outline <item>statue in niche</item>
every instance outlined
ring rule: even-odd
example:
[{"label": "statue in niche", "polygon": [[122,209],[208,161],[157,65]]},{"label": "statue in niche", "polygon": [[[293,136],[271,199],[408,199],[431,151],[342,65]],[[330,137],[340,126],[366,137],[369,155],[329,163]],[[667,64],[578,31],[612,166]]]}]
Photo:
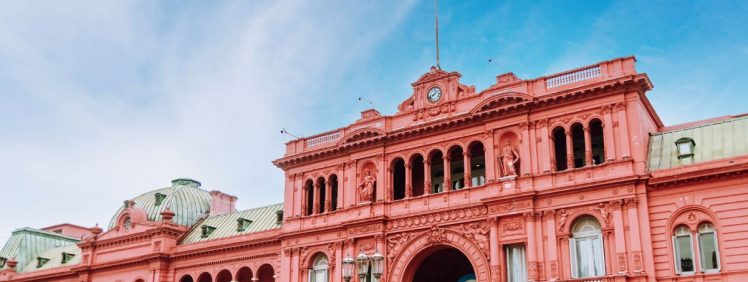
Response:
[{"label": "statue in niche", "polygon": [[362,202],[373,201],[373,197],[374,189],[376,182],[375,178],[371,175],[371,171],[367,169],[364,174],[365,174],[362,181],[358,186],[359,191],[359,195]]},{"label": "statue in niche", "polygon": [[520,158],[516,150],[514,149],[509,140],[506,140],[505,146],[502,150],[502,154],[500,157],[500,162],[502,174],[502,177],[516,176],[518,175],[516,166]]}]

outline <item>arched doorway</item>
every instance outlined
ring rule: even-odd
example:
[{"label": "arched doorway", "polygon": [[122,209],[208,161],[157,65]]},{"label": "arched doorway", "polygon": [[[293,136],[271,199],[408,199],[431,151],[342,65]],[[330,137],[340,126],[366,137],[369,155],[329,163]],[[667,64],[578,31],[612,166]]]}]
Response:
[{"label": "arched doorway", "polygon": [[413,260],[406,273],[412,273],[412,280],[407,281],[420,282],[430,282],[434,281],[455,282],[476,282],[475,271],[468,257],[459,250],[455,248],[447,246],[435,246],[425,250]]}]

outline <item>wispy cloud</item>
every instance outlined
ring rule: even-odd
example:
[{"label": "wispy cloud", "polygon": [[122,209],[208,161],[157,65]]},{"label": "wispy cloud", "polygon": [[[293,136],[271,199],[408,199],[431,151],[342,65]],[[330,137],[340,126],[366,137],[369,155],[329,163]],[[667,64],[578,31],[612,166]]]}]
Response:
[{"label": "wispy cloud", "polygon": [[359,61],[367,59],[383,38],[402,22],[412,6],[410,1],[396,1],[383,5],[287,1],[206,3],[194,2],[177,7],[148,1],[136,2],[39,3],[6,1],[0,4],[0,99],[4,109],[0,114],[0,178],[4,180],[0,201],[0,214],[7,215],[0,225],[0,238],[7,236],[12,229],[23,226],[39,227],[67,221],[84,225],[105,224],[121,201],[148,190],[168,185],[171,178],[185,176],[202,180],[207,189],[219,189],[240,197],[240,208],[282,201],[283,174],[269,162],[282,155],[287,138],[277,132],[282,127],[301,128],[309,125],[305,119],[334,95],[322,91],[328,79],[339,77]]}]

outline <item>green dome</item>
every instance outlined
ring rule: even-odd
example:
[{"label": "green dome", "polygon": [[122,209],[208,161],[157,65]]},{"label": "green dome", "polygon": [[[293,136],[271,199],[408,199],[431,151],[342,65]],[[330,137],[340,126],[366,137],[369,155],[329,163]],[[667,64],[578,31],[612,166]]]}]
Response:
[{"label": "green dome", "polygon": [[[168,208],[176,214],[173,219],[173,223],[185,226],[191,226],[209,213],[211,198],[209,192],[200,189],[201,183],[192,179],[182,178],[172,180],[172,186],[147,192],[132,199],[135,203],[134,207],[145,211],[148,221],[161,221],[161,212]],[[125,208],[124,204],[117,211],[112,218],[109,224],[109,230],[117,224],[117,220]]]}]

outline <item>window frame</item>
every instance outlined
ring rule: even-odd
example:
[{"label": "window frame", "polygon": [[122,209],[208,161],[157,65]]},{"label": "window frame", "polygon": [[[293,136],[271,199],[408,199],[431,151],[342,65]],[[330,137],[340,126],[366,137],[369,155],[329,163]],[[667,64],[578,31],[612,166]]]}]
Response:
[{"label": "window frame", "polygon": [[[692,259],[692,263],[695,263],[695,259],[694,258],[696,255],[693,244],[693,232],[686,226],[678,225],[674,231],[671,237],[671,241],[673,250],[673,259],[675,274],[678,275],[692,275],[696,273],[696,266],[695,264],[692,266],[693,270],[691,271],[683,271],[681,265],[679,261],[681,252],[680,248],[677,242],[678,237],[688,237],[689,246],[691,251]],[[679,228],[684,228],[688,230],[688,234],[677,235]]]},{"label": "window frame", "polygon": [[[699,266],[702,273],[717,273],[721,271],[721,263],[719,247],[717,231],[713,224],[707,222],[703,222],[705,223],[700,224],[698,229],[696,233],[696,238],[699,249],[699,262],[700,262]],[[701,234],[709,234],[709,233],[713,234],[714,238],[713,237],[714,243],[714,247],[716,255],[716,259],[717,267],[710,269],[704,269],[704,264],[703,249],[701,239]],[[712,228],[712,230],[703,232],[701,231],[701,227],[705,225],[710,225]]]},{"label": "window frame", "polygon": [[[571,233],[569,239],[569,254],[571,273],[571,277],[574,279],[601,277],[607,275],[605,255],[605,246],[602,231],[602,227],[597,219],[591,216],[589,217],[582,217],[578,219],[571,229]],[[599,239],[599,244],[600,250],[596,252],[593,248],[591,255],[593,256],[592,265],[593,269],[599,264],[601,268],[599,272],[595,271],[590,275],[586,276],[582,276],[578,263],[581,254],[577,253],[577,245],[582,240],[589,240],[593,247]],[[592,226],[597,230],[589,231],[584,231],[574,232],[578,224],[583,224],[583,222],[583,221],[591,220],[598,224],[597,226]]]},{"label": "window frame", "polygon": [[[311,282],[330,282],[330,271],[329,260],[325,254],[319,254],[312,263],[312,267],[309,272],[308,281]],[[317,281],[316,277],[318,273],[324,273],[325,281]],[[325,265],[320,265],[321,261],[324,261]]]}]

